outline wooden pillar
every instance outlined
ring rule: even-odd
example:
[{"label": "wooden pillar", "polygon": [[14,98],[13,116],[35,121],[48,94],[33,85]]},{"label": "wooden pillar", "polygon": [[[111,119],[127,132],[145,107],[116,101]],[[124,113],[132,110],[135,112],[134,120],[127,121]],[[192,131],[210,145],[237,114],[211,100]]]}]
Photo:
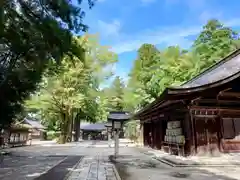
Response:
[{"label": "wooden pillar", "polygon": [[155,128],[155,123],[156,122],[152,121],[152,148],[155,148],[156,146],[156,141]]},{"label": "wooden pillar", "polygon": [[151,123],[151,147],[154,148],[154,124],[152,120]]},{"label": "wooden pillar", "polygon": [[147,125],[147,135],[146,133],[147,139],[147,146],[151,146],[151,141],[149,133],[152,131],[150,131],[151,129],[151,124],[149,123],[145,124]]},{"label": "wooden pillar", "polygon": [[147,132],[147,128],[146,123],[143,122],[143,142],[144,146],[147,146],[147,134],[146,136]]},{"label": "wooden pillar", "polygon": [[157,129],[158,125],[157,127],[157,122],[154,122],[153,126],[154,130],[154,148],[156,148],[157,150],[158,146],[158,135],[157,131],[158,127]]},{"label": "wooden pillar", "polygon": [[145,123],[145,128],[146,126],[145,130],[146,128],[145,135],[146,140],[145,143],[146,141],[146,146],[149,146],[149,124],[147,123]]},{"label": "wooden pillar", "polygon": [[144,144],[144,123],[141,123],[140,121],[139,131],[140,135],[139,133],[138,144],[138,145],[143,146]]},{"label": "wooden pillar", "polygon": [[158,121],[156,125],[157,131],[157,149],[161,149],[162,141],[161,130],[162,126],[161,125],[161,121]]},{"label": "wooden pillar", "polygon": [[184,151],[185,155],[189,155],[194,154],[195,148],[192,147],[196,146],[194,144],[194,136],[192,135],[194,131],[192,128],[191,118],[190,113],[186,113],[183,120],[181,120],[181,125],[183,133],[184,137],[185,135],[185,140]]},{"label": "wooden pillar", "polygon": [[197,152],[197,144],[196,131],[195,120],[193,116],[193,112],[191,109],[189,112],[190,116],[191,130],[191,152],[189,153],[194,154],[198,153]]}]

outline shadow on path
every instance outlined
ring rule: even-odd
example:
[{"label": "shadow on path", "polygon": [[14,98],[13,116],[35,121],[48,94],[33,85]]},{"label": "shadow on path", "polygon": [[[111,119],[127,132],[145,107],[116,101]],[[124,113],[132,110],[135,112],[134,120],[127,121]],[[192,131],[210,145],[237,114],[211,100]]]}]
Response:
[{"label": "shadow on path", "polygon": [[45,173],[38,177],[33,180],[64,180],[67,175],[70,171],[69,169],[73,167],[74,165],[78,163],[80,159],[82,159],[83,158],[79,156],[73,157],[74,156],[70,156],[68,157],[60,163]]},{"label": "shadow on path", "polygon": [[127,180],[131,175],[128,173],[127,168],[128,168],[127,165],[120,163],[116,161],[114,156],[112,155],[110,156],[109,157],[110,162],[115,166],[115,167],[118,172],[121,179],[122,180]]},{"label": "shadow on path", "polygon": [[155,180],[163,179],[174,180],[179,179],[192,180],[192,179],[196,180],[200,180],[204,179],[209,180],[209,179],[214,180],[236,180],[239,178],[233,178],[223,175],[218,175],[207,170],[196,168],[182,168],[170,167],[163,164],[158,161],[136,156],[129,155],[125,155],[123,156],[119,156],[116,160],[114,156],[109,156],[109,160],[114,164],[122,180],[133,180],[137,179],[142,180],[148,179]]}]

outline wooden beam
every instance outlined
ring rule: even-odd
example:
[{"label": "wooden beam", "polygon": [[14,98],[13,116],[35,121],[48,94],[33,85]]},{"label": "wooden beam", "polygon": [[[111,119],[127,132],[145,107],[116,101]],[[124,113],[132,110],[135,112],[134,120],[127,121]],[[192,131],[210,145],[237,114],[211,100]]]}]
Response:
[{"label": "wooden beam", "polygon": [[211,118],[209,119],[214,118],[218,117],[218,115],[210,115],[198,114],[199,115],[194,115],[194,117],[201,118]]},{"label": "wooden beam", "polygon": [[171,111],[167,112],[168,111],[162,112],[160,115],[159,112],[155,112],[154,114],[149,114],[142,117],[141,119],[144,121],[151,119],[154,120],[161,120],[163,118],[167,118],[168,116],[175,117],[184,116],[187,111],[188,113],[188,109],[174,109],[174,113],[170,112]]},{"label": "wooden beam", "polygon": [[[162,109],[158,109],[152,110],[142,115],[143,116],[157,114],[165,114],[166,112],[171,110],[174,109],[174,111],[182,111],[186,112],[187,108],[188,107],[186,107],[182,104],[175,104],[173,105],[172,105]],[[181,107],[182,105],[182,109]]]},{"label": "wooden beam", "polygon": [[219,96],[233,97],[235,97],[240,98],[240,93],[236,92],[221,92],[220,91]]},{"label": "wooden beam", "polygon": [[[175,107],[178,106],[184,106],[183,104],[183,100],[179,100],[171,101],[170,100],[164,103],[167,103],[163,106],[163,103],[155,104],[152,108],[147,111],[146,111],[143,113],[139,115],[142,116],[148,115],[154,113],[159,113],[159,111],[163,112],[169,109],[177,108]],[[162,105],[163,107],[161,107]]]},{"label": "wooden beam", "polygon": [[201,99],[196,102],[201,103],[210,103],[214,104],[212,103],[217,104],[217,103],[220,104],[229,104],[227,103],[234,104],[239,104],[240,106],[240,101],[238,100],[224,100],[210,99]]},{"label": "wooden beam", "polygon": [[190,110],[200,110],[215,111],[219,111],[219,112],[223,111],[238,112],[240,113],[240,109],[236,109],[230,108],[232,109],[228,108],[214,107],[200,106],[190,106]]}]

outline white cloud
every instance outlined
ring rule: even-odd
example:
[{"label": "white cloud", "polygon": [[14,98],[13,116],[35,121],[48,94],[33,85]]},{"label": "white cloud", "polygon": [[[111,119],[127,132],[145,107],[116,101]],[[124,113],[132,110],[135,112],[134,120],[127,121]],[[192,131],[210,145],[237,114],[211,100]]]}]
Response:
[{"label": "white cloud", "polygon": [[121,28],[121,24],[120,21],[116,20],[111,21],[113,22],[108,23],[104,21],[100,20],[98,22],[98,27],[101,34],[102,35],[107,37],[110,36],[118,36]]},{"label": "white cloud", "polygon": [[140,1],[144,4],[149,4],[157,1],[155,0],[142,0]]},{"label": "white cloud", "polygon": [[[186,37],[193,35],[197,35],[202,29],[202,25],[197,25],[199,26],[179,27],[175,27],[161,28],[150,30],[148,30],[134,34],[130,35],[120,34],[118,35],[121,36],[121,40],[116,43],[112,46],[112,50],[117,53],[119,54],[125,52],[133,51],[138,49],[143,43],[150,43],[156,45],[160,44],[164,44],[168,46],[171,45],[179,45],[184,48],[186,48],[190,46],[192,42]],[[240,26],[240,19],[234,19],[226,21],[222,21],[225,25],[230,26]]]},{"label": "white cloud", "polygon": [[207,11],[203,11],[200,15],[199,18],[200,22],[205,24],[209,19],[221,19],[222,15],[222,12],[216,12],[210,11],[212,12]]},{"label": "white cloud", "polygon": [[101,2],[99,3],[104,2],[107,0],[97,0],[97,2]]},{"label": "white cloud", "polygon": [[235,26],[240,26],[240,19],[238,18],[234,19],[232,19],[224,23],[226,26],[234,27]]},{"label": "white cloud", "polygon": [[148,43],[155,44],[155,45],[164,43],[167,45],[174,45],[189,46],[190,42],[185,38],[188,36],[197,34],[200,30],[201,26],[197,27],[198,26],[194,27],[186,28],[182,28],[170,27],[165,29],[160,28],[158,29],[145,31],[138,34],[134,36],[130,36],[129,38],[126,37],[125,39],[129,39],[116,44],[112,47],[113,52],[120,53],[136,50],[144,43]]},{"label": "white cloud", "polygon": [[[207,1],[205,0],[165,0],[164,3],[167,7],[168,6],[179,4],[183,4],[186,5],[189,9],[194,11],[197,10],[201,9],[207,6]],[[210,1],[212,0],[208,0]]]},{"label": "white cloud", "polygon": [[115,63],[114,65],[113,63],[112,70],[114,74],[112,79],[113,79],[117,76],[121,77],[124,82],[127,82],[129,78],[128,75],[129,72],[127,71],[123,68],[118,65],[120,64]]},{"label": "white cloud", "polygon": [[180,0],[165,0],[164,4],[165,3],[167,5],[171,5],[175,4],[180,3]]},{"label": "white cloud", "polygon": [[[188,9],[194,10],[198,9],[202,9],[202,8],[206,7],[209,2],[208,2],[205,0],[185,0],[186,5],[190,8]],[[210,1],[212,0],[208,0]]]}]

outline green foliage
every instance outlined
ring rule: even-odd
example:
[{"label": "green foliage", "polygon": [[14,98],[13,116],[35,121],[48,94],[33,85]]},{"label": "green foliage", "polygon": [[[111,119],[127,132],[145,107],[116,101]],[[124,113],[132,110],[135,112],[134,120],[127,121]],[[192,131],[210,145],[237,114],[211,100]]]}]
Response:
[{"label": "green foliage", "polygon": [[106,67],[116,62],[116,55],[104,47],[100,46],[97,42],[96,37],[87,34],[82,37],[77,39],[77,42],[84,48],[86,52],[84,60],[79,60],[75,57],[67,56],[64,57],[61,64],[57,67],[55,75],[46,73],[42,81],[40,90],[26,102],[26,107],[32,112],[35,108],[41,115],[41,119],[44,119],[44,124],[51,130],[61,130],[61,136],[58,141],[65,142],[68,133],[71,133],[71,126],[73,118],[73,113],[77,112],[77,118],[88,121],[94,122],[102,120],[106,115],[101,96],[101,93],[99,89],[100,84],[108,77],[109,77],[111,73],[107,72]]},{"label": "green foliage", "polygon": [[134,120],[131,121],[127,122],[125,125],[125,136],[131,140],[132,141],[136,142],[139,136],[139,132],[140,134],[137,122]]},{"label": "green foliage", "polygon": [[[22,111],[22,104],[29,95],[36,90],[37,86],[41,79],[43,73],[49,64],[53,62],[59,64],[64,55],[74,56],[82,60],[85,52],[73,38],[72,32],[78,33],[86,30],[87,26],[82,23],[82,20],[84,13],[80,7],[80,1],[78,1],[76,6],[70,3],[71,1],[60,0],[56,1],[43,1],[33,0],[29,1],[19,0],[4,0],[1,2],[0,15],[0,56],[1,60],[0,67],[0,103],[1,108],[0,112],[1,126],[9,125],[16,115]],[[90,8],[94,4],[89,0]]]},{"label": "green foliage", "polygon": [[193,45],[193,49],[199,54],[202,61],[205,61],[203,68],[204,68],[208,67],[210,63],[211,64],[216,62],[220,60],[238,47],[238,33],[234,31],[230,28],[226,27],[221,23],[217,20],[213,19],[213,20],[208,21],[208,23],[204,26],[202,31],[199,36],[196,40]]},{"label": "green foliage", "polygon": [[60,136],[60,132],[54,131],[48,131],[47,134],[47,140],[52,140],[56,139]]},{"label": "green foliage", "polygon": [[184,50],[177,46],[175,47],[172,46],[160,51],[152,45],[148,44],[143,44],[138,51],[138,55],[130,74],[130,79],[124,94],[124,100],[127,108],[133,112],[140,109],[157,98],[167,87],[174,86],[178,86],[189,80],[233,51],[240,47],[240,43],[237,32],[234,31],[230,28],[226,27],[217,20],[211,20],[204,26],[202,31],[194,42],[192,48],[188,51]]},{"label": "green foliage", "polygon": [[118,75],[113,81],[110,87],[109,88],[105,88],[103,91],[104,98],[106,99],[105,103],[108,112],[111,111],[123,111],[125,107],[124,96],[124,92],[125,86],[122,80]]}]

